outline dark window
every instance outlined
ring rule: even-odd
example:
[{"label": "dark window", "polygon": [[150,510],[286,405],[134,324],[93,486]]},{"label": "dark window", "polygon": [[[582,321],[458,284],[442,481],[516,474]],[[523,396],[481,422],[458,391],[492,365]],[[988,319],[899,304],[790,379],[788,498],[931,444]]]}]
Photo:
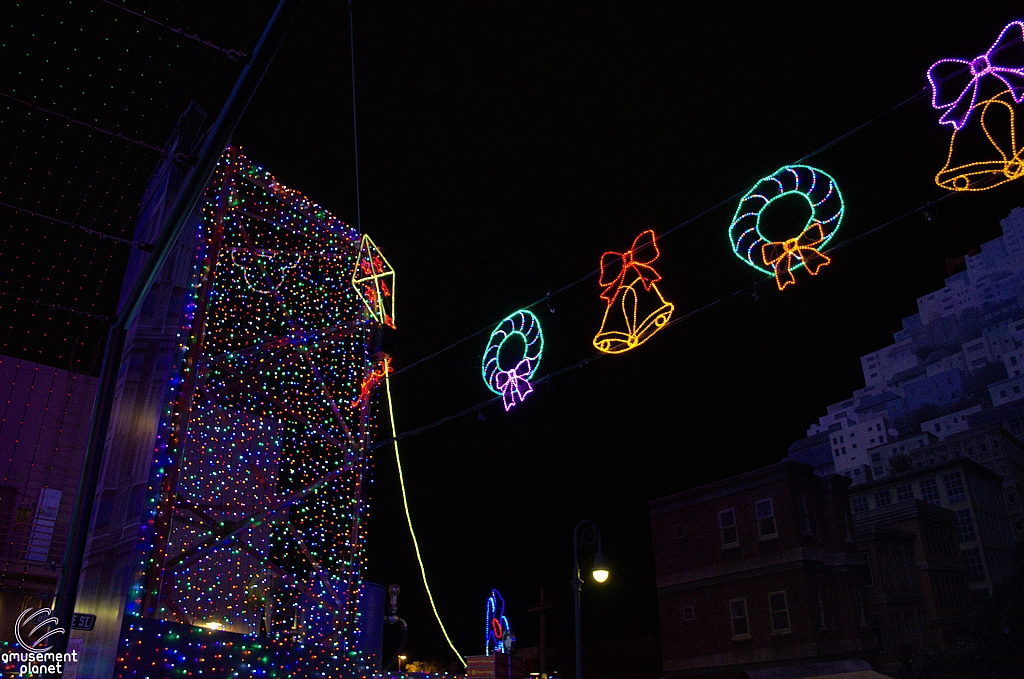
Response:
[{"label": "dark window", "polygon": [[786,594],[783,590],[782,592],[769,593],[768,597],[771,621],[771,629],[772,633],[790,632],[790,624]]},{"label": "dark window", "polygon": [[732,508],[719,512],[719,519],[722,543],[723,547],[738,545],[738,534],[736,525],[735,510]]},{"label": "dark window", "polygon": [[739,599],[734,599],[730,601],[730,610],[732,629],[732,635],[734,639],[749,637],[749,628],[746,601],[744,597]]},{"label": "dark window", "polygon": [[881,491],[876,492],[874,496],[875,504],[876,507],[882,507],[887,506],[891,504],[891,494],[889,488]]},{"label": "dark window", "polygon": [[807,506],[805,495],[798,495],[798,507],[804,534],[807,535],[812,535],[812,529],[809,510]]},{"label": "dark window", "polygon": [[687,606],[683,608],[683,621],[693,621],[695,616],[694,615],[694,606]]},{"label": "dark window", "polygon": [[908,483],[897,487],[896,490],[897,503],[914,499],[913,485]]},{"label": "dark window", "polygon": [[101,492],[100,500],[97,506],[93,528],[98,529],[110,526],[114,501],[116,496],[116,491],[108,491]]},{"label": "dark window", "polygon": [[920,480],[921,499],[927,502],[937,505],[941,505],[939,490],[938,492],[937,483],[934,478],[929,478]]},{"label": "dark window", "polygon": [[755,503],[756,516],[758,522],[759,538],[765,538],[777,536],[777,530],[772,499],[768,498]]},{"label": "dark window", "polygon": [[958,470],[949,474],[943,476],[944,485],[949,503],[958,503],[966,500],[966,493],[962,476]]},{"label": "dark window", "polygon": [[674,527],[674,534],[675,538],[682,538],[686,537],[685,525],[679,524]]},{"label": "dark window", "polygon": [[861,555],[864,561],[866,577],[866,587],[874,587],[874,582],[873,575],[871,566],[870,553],[862,550]]},{"label": "dark window", "polygon": [[857,496],[852,499],[852,511],[855,513],[860,513],[869,510],[869,504],[866,496]]},{"label": "dark window", "polygon": [[980,549],[979,547],[974,547],[961,550],[962,557],[964,564],[967,568],[968,581],[973,582],[982,581],[986,579],[985,569]]},{"label": "dark window", "polygon": [[958,538],[960,542],[975,540],[976,536],[973,520],[970,509],[966,508],[956,511],[958,526]]}]

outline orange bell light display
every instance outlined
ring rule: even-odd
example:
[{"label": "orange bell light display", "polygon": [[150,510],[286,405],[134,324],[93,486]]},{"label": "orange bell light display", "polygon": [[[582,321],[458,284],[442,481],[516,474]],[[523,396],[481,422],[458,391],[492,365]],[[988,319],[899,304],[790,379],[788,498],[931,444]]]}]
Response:
[{"label": "orange bell light display", "polygon": [[604,253],[601,258],[599,283],[604,289],[601,294],[607,305],[600,329],[593,341],[593,345],[601,352],[615,354],[626,352],[642,344],[667,324],[674,310],[674,305],[664,299],[656,284],[662,278],[651,265],[660,255],[653,230],[646,230],[636,237],[630,249],[623,253],[611,251]]},{"label": "orange bell light display", "polygon": [[945,165],[935,178],[936,185],[952,191],[981,191],[990,189],[1024,176],[1024,150],[1017,144],[1015,105],[1011,90],[1006,90],[997,95],[974,105],[971,110],[973,120],[954,131],[950,143],[949,153]]}]

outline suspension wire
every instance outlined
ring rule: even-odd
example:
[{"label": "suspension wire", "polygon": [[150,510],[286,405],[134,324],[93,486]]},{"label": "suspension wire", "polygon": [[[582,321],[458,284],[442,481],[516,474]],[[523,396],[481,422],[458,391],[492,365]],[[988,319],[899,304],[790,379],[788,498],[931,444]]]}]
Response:
[{"label": "suspension wire", "polygon": [[47,115],[57,117],[78,125],[88,128],[96,132],[134,144],[158,153],[164,155],[163,149],[135,139],[125,136],[118,132],[113,132],[74,118],[62,113],[39,106],[29,101],[24,100],[4,92],[0,92],[0,96],[23,105]]},{"label": "suspension wire", "polygon": [[348,0],[348,6],[350,30],[350,53],[352,97],[353,137],[354,145],[355,167],[356,221],[357,232],[362,236],[361,219],[361,205],[358,136],[356,99],[356,82],[354,36],[353,0]]},{"label": "suspension wire", "polygon": [[[499,395],[463,409],[455,413],[441,418],[424,426],[397,434],[392,420],[392,438],[377,442],[371,447],[372,451],[394,441],[397,450],[397,441],[426,432],[450,421],[482,409],[502,400]],[[681,323],[719,306],[730,300],[747,297],[756,292],[758,288],[774,280],[775,276],[767,276],[757,281],[720,297],[666,323],[664,329]],[[913,215],[926,211],[941,202],[960,194],[948,193],[939,198],[907,211],[867,231],[840,243],[830,249],[829,252],[843,249],[896,223]],[[550,383],[550,380],[572,370],[583,367],[610,354],[599,352],[559,369],[533,381],[533,384]]]},{"label": "suspension wire", "polygon": [[123,5],[109,0],[100,0],[106,4],[121,10],[127,13],[168,30],[187,39],[195,41],[222,53],[230,59],[237,62],[243,60],[238,57],[246,58],[249,56],[240,51],[221,47],[208,40],[203,40],[199,35],[186,33],[183,29],[169,26],[142,13],[134,11]]},{"label": "suspension wire", "polygon": [[[926,86],[909,97],[816,149],[797,160],[794,164],[801,164],[857,134],[887,116],[926,96],[930,88]],[[462,344],[493,329],[492,324],[454,342],[394,372],[391,376],[397,376]],[[658,237],[663,238],[691,224],[713,212],[741,198],[746,191],[740,191],[724,199],[694,216],[661,233]],[[549,301],[551,297],[559,294],[599,274],[601,270],[595,269],[572,282],[522,308],[530,309]],[[968,71],[970,67],[964,67],[939,80],[938,85]],[[1020,38],[1014,38],[1001,47],[996,53],[1006,49],[1020,42]],[[644,244],[635,251],[641,251],[651,245]]]},{"label": "suspension wire", "polygon": [[429,602],[439,625],[450,648],[456,655],[463,666],[467,666],[466,662],[454,645],[441,619],[433,598],[426,576],[424,564],[411,518],[407,494],[398,446],[398,437],[396,427],[389,379],[385,373],[385,383],[392,434],[391,443],[393,443],[404,508],[424,586],[428,595]]}]

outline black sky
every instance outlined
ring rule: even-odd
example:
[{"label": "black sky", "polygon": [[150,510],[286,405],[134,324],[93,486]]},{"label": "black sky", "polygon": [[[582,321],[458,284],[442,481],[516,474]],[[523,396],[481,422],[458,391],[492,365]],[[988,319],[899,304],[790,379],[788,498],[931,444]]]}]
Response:
[{"label": "black sky", "polygon": [[[400,369],[593,271],[605,250],[624,250],[644,228],[664,232],[919,92],[932,61],[983,53],[1014,14],[1001,3],[652,3],[643,6],[522,2],[396,4],[355,1],[354,14],[363,228],[380,244],[397,272],[397,329],[383,343]],[[437,605],[461,653],[482,654],[486,598],[492,586],[501,590],[522,646],[537,644],[537,619],[525,613],[543,585],[557,605],[549,624],[551,646],[571,645],[571,529],[586,517],[600,525],[613,575],[607,586],[584,585],[584,635],[591,641],[658,634],[647,501],[779,460],[825,408],[863,385],[858,357],[886,345],[919,296],[942,286],[947,260],[999,234],[998,220],[1020,202],[1022,186],[1011,183],[986,193],[956,196],[938,206],[934,221],[912,216],[837,253],[831,266],[780,294],[772,284],[664,331],[632,353],[607,358],[555,378],[508,414],[496,405],[401,441],[412,512]],[[305,5],[235,138],[250,158],[350,223],[356,223],[348,20],[346,4],[309,2]],[[932,181],[944,162],[950,135],[924,97],[810,160],[837,179],[846,201],[846,216],[834,245],[945,194]],[[378,449],[369,528],[368,579],[401,585],[400,614],[410,622],[409,658],[451,658],[428,606],[403,515],[393,454]],[[731,254],[727,233],[735,202],[660,240],[662,289],[680,316],[762,278]],[[393,379],[398,431],[414,429],[491,397],[479,375],[487,333]],[[534,309],[544,325],[546,349],[538,377],[587,357],[604,308],[592,278]]]}]

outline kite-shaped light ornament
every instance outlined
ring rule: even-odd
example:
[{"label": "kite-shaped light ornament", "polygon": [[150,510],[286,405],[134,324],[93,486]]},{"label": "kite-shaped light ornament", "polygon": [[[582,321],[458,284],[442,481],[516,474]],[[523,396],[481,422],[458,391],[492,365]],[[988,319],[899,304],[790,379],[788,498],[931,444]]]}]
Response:
[{"label": "kite-shaped light ornament", "polygon": [[602,352],[614,354],[626,352],[640,345],[664,327],[674,311],[674,305],[663,298],[656,284],[662,278],[651,265],[660,255],[656,242],[655,233],[648,229],[637,236],[629,250],[623,253],[610,251],[601,256],[599,284],[604,288],[600,296],[607,304],[600,330],[593,340],[593,345]]},{"label": "kite-shaped light ornament", "polygon": [[504,614],[505,604],[503,598],[498,590],[493,589],[487,601],[487,626],[485,648],[485,655],[491,655],[495,652],[511,652],[515,638],[510,628],[508,620]]},{"label": "kite-shaped light ornament", "polygon": [[[533,391],[529,381],[535,373],[539,365],[543,349],[543,335],[539,319],[529,310],[520,310],[506,317],[490,335],[482,364],[482,376],[489,389],[502,397],[506,412]],[[500,358],[503,349],[507,342],[517,339],[522,346],[522,355],[515,359],[514,365],[503,367]]]},{"label": "kite-shaped light ornament", "polygon": [[[963,130],[955,130],[951,138],[948,157],[945,165],[935,177],[936,185],[954,191],[984,191],[1024,176],[1024,148],[1018,146],[1016,131],[1017,119],[1011,91],[1007,90],[974,106],[978,114],[979,124]],[[988,155],[982,159],[963,158],[965,151],[955,151],[958,137],[962,146],[971,149],[971,155],[986,145],[978,131],[979,127],[988,143]]]},{"label": "kite-shaped light ornament", "polygon": [[[942,59],[928,68],[927,77],[932,90],[932,104],[935,109],[944,111],[939,120],[940,124],[949,124],[959,131],[965,125],[977,103],[979,86],[988,75],[998,79],[1007,87],[1014,103],[1021,103],[1024,98],[1024,43],[1024,22],[1015,21],[1006,25],[988,51],[972,59]],[[1015,47],[1010,54],[1000,54],[1011,46]]]},{"label": "kite-shaped light ornament", "polygon": [[352,279],[352,284],[374,319],[387,326],[395,328],[394,298],[395,282],[395,272],[368,235],[364,234],[361,243],[354,273]]},{"label": "kite-shaped light ornament", "polygon": [[[735,254],[749,265],[763,272],[774,276],[779,290],[796,282],[793,272],[803,265],[812,276],[831,261],[821,250],[833,236],[840,225],[844,212],[844,204],[836,182],[831,176],[813,167],[802,165],[785,166],[772,175],[762,179],[741,199],[729,230],[729,234]],[[767,208],[775,201],[788,195],[796,195],[805,199],[810,208],[810,215],[795,236],[777,242],[761,233],[761,218]]]}]

